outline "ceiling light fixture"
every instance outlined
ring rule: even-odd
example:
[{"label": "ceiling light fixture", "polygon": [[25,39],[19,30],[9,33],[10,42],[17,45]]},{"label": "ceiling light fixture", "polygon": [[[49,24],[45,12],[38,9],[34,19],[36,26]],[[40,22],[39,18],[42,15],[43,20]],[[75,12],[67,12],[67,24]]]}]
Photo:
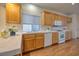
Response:
[{"label": "ceiling light fixture", "polygon": [[72,3],[73,6],[75,3]]}]

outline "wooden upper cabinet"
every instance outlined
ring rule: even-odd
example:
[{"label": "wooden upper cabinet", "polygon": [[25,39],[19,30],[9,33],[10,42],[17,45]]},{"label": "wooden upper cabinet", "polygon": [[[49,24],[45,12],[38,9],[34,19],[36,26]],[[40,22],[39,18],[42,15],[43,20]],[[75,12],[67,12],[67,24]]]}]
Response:
[{"label": "wooden upper cabinet", "polygon": [[61,20],[62,19],[63,26],[67,26],[67,17],[66,16],[62,16]]},{"label": "wooden upper cabinet", "polygon": [[55,14],[53,12],[52,17],[52,22],[51,20],[52,23],[52,27],[54,25],[55,19]]},{"label": "wooden upper cabinet", "polygon": [[72,23],[72,18],[71,17],[67,17],[67,23]]},{"label": "wooden upper cabinet", "polygon": [[41,21],[42,25],[53,26],[55,21],[57,20],[61,20],[63,24],[63,26],[67,26],[67,23],[68,19],[72,19],[70,18],[69,17],[58,14],[49,12],[47,11],[43,11],[42,13],[42,17]]},{"label": "wooden upper cabinet", "polygon": [[58,18],[57,14],[54,14],[54,20],[57,20]]},{"label": "wooden upper cabinet", "polygon": [[52,14],[50,12],[44,11],[42,14],[42,22],[41,20],[42,25],[47,25],[48,26],[52,25]]},{"label": "wooden upper cabinet", "polygon": [[65,17],[64,22],[64,26],[67,26],[67,20],[68,20],[66,16]]},{"label": "wooden upper cabinet", "polygon": [[21,8],[20,4],[13,4],[7,3],[6,6],[6,22],[9,23],[16,24],[20,24],[21,20],[20,22],[21,17],[21,13],[20,9],[21,11],[20,7]]}]

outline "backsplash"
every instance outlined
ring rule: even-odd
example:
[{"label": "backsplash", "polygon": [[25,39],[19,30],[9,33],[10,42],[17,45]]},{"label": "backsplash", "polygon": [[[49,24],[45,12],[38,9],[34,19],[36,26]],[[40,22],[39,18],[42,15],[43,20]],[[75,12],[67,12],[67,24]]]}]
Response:
[{"label": "backsplash", "polygon": [[50,30],[52,30],[52,27],[50,26],[41,26],[41,31]]},{"label": "backsplash", "polygon": [[17,32],[21,32],[22,30],[21,25],[19,24],[6,24],[6,29],[5,27],[6,30],[14,27],[15,30],[16,28]]}]

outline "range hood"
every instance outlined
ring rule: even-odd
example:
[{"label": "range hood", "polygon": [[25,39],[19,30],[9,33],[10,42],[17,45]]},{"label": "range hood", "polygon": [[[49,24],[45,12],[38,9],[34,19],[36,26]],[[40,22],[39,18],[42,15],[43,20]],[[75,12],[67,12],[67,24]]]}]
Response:
[{"label": "range hood", "polygon": [[53,27],[63,27],[62,21],[60,20],[55,20]]}]

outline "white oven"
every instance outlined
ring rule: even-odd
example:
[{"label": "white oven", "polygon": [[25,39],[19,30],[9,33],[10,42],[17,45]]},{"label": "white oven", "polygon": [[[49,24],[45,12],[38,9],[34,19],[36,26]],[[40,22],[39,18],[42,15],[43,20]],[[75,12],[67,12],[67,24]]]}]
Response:
[{"label": "white oven", "polygon": [[59,43],[64,43],[65,41],[65,31],[61,30],[63,31],[59,31]]},{"label": "white oven", "polygon": [[56,30],[59,34],[59,43],[64,43],[65,41],[65,28],[67,27],[64,27],[61,20],[56,20],[54,23],[53,30]]}]

